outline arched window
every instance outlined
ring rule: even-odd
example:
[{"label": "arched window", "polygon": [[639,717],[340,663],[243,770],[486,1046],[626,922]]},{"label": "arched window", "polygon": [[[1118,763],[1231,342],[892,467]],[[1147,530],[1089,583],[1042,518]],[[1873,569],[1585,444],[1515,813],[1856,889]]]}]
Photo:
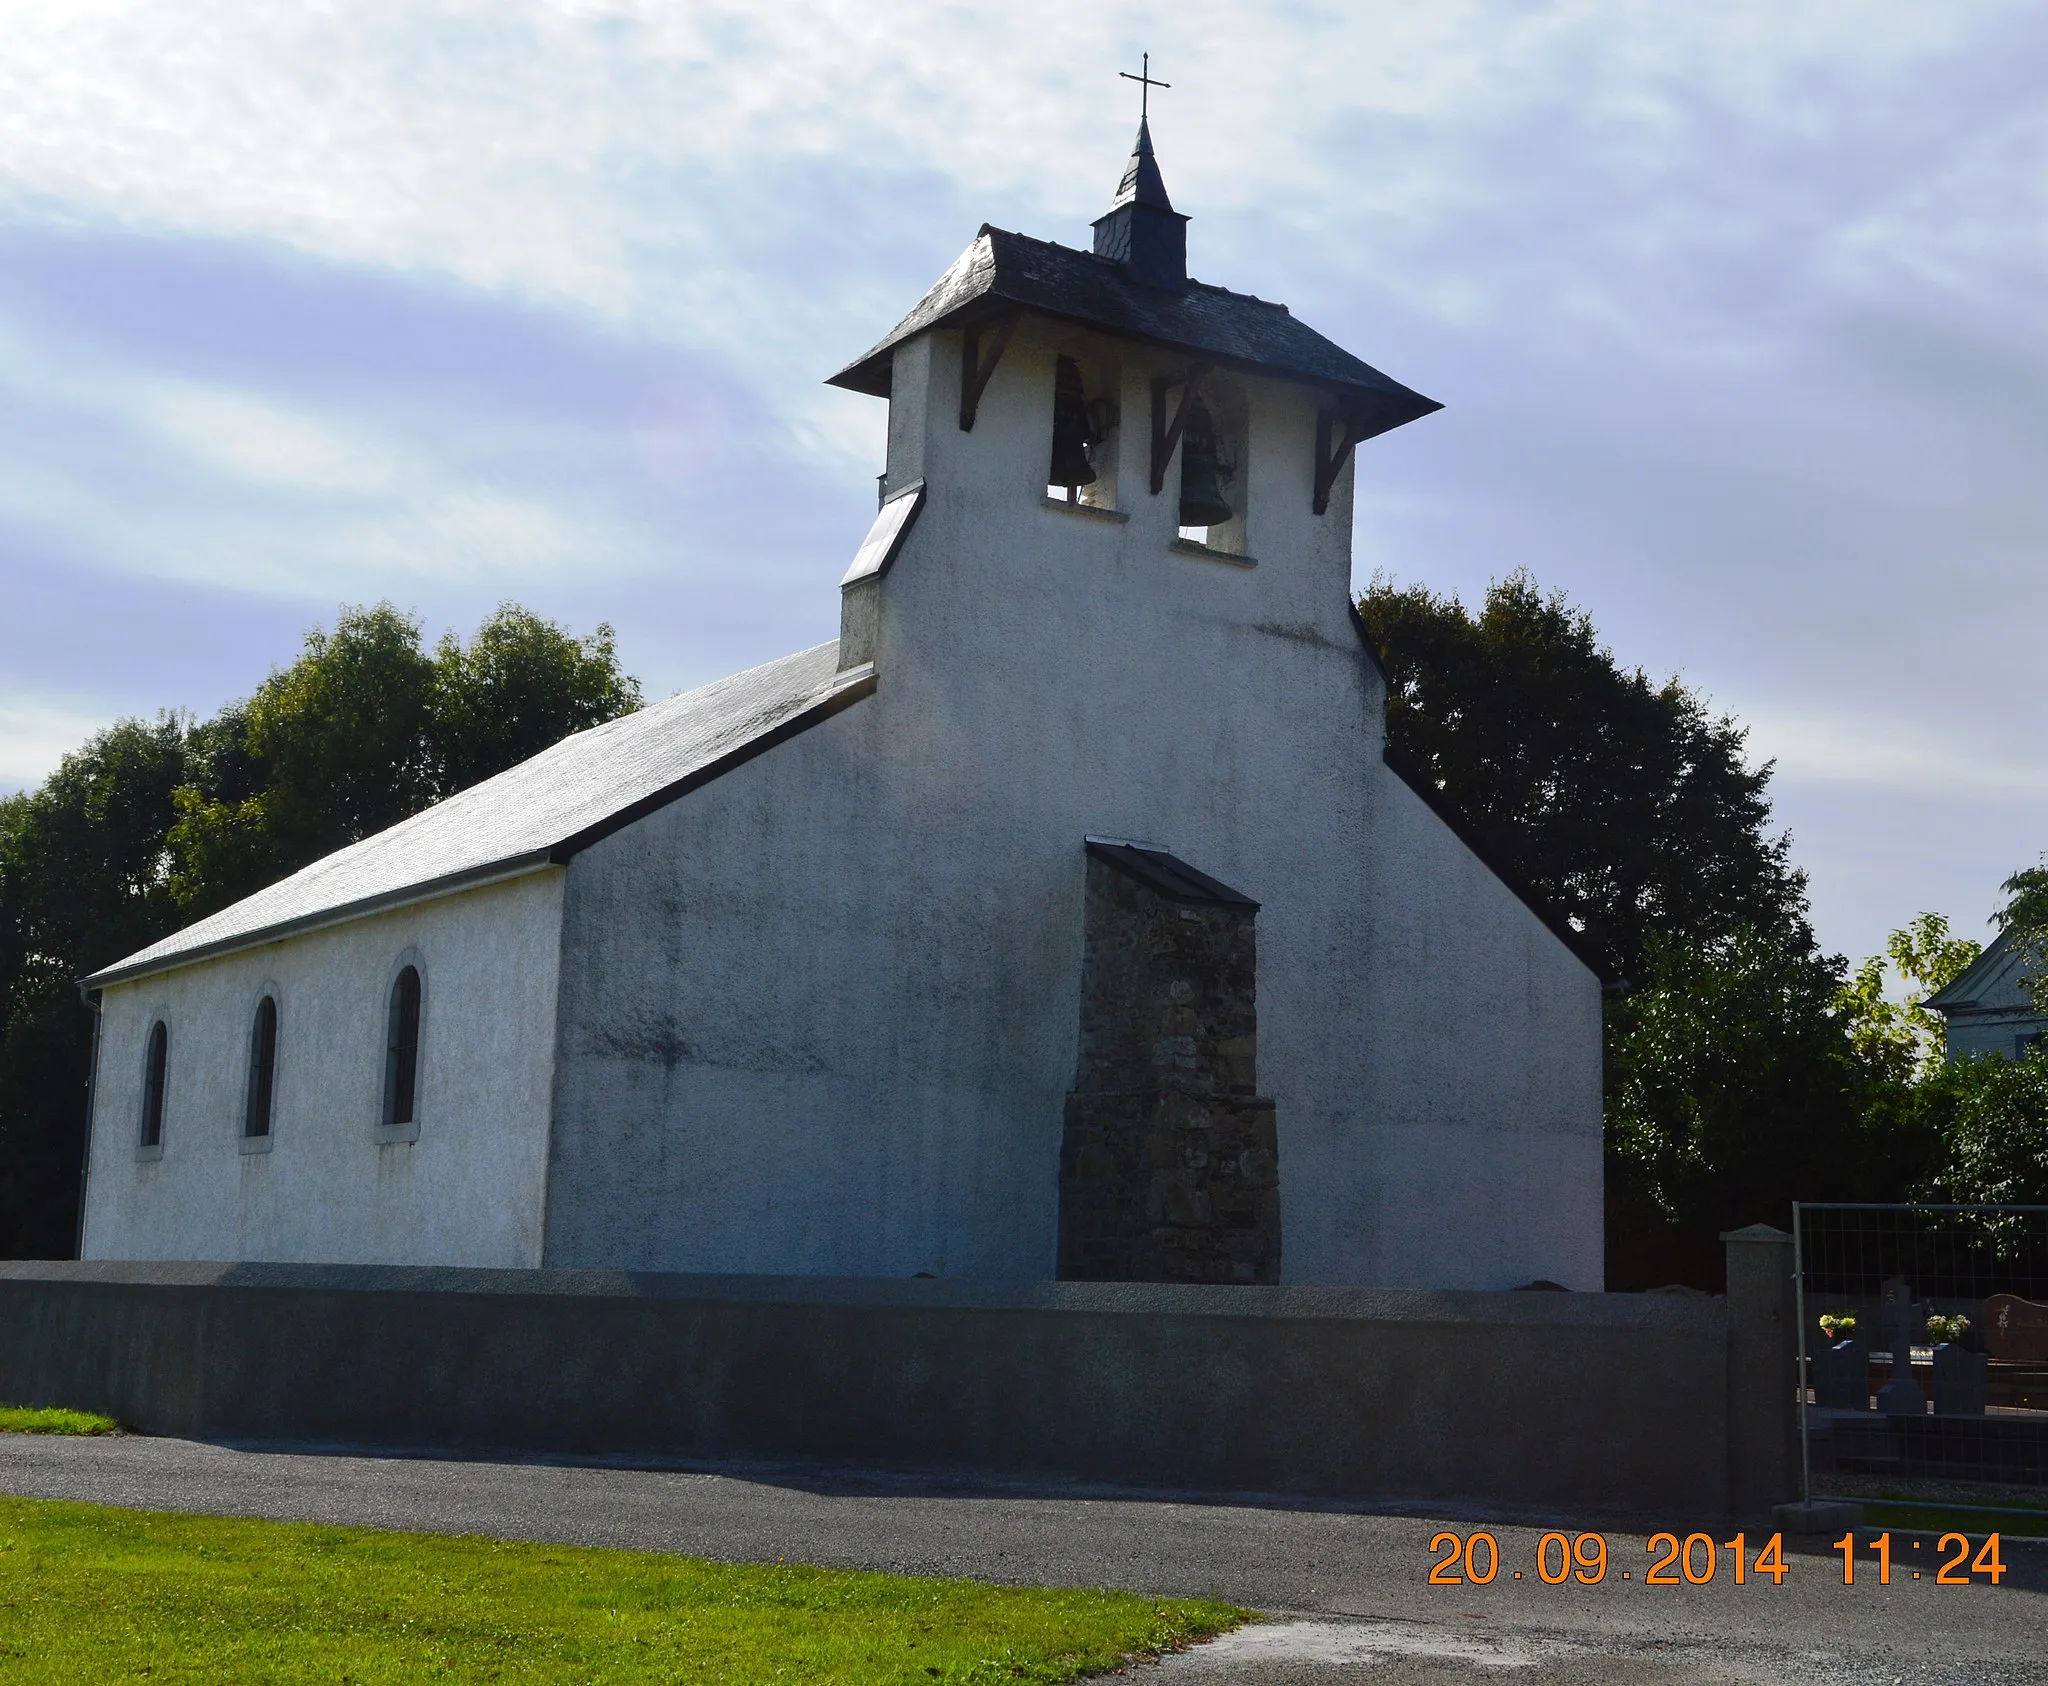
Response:
[{"label": "arched window", "polygon": [[409,1125],[417,1121],[418,1062],[421,1001],[421,979],[417,968],[409,964],[400,970],[391,987],[387,1019],[387,1050],[383,1123],[388,1126]]},{"label": "arched window", "polygon": [[252,1027],[244,1131],[246,1138],[267,1138],[271,1132],[278,1037],[278,1011],[276,997],[266,994],[259,1002]]},{"label": "arched window", "polygon": [[140,1144],[143,1148],[159,1148],[162,1143],[167,1077],[168,1033],[166,1022],[157,1020],[150,1031],[146,1050]]}]

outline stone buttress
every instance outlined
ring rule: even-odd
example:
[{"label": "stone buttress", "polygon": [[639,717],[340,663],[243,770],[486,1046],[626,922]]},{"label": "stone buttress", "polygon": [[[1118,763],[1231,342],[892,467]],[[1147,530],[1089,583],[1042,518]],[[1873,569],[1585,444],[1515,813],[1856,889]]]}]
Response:
[{"label": "stone buttress", "polygon": [[1275,1104],[1256,1092],[1256,904],[1159,849],[1090,839],[1088,852],[1079,1056],[1074,1086],[1066,1102],[1060,1170],[1059,1275],[1066,1279],[1276,1284],[1281,1272],[1281,1216]]}]

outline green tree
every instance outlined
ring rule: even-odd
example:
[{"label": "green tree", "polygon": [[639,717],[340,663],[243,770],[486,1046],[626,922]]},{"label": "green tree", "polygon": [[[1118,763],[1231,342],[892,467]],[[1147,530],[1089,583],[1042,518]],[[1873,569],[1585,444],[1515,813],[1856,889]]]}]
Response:
[{"label": "green tree", "polygon": [[2042,865],[2018,871],[2000,886],[2008,899],[1994,917],[2001,929],[2030,959],[2025,981],[2038,1007],[2048,1012],[2048,853],[2043,853]]},{"label": "green tree", "polygon": [[[1925,912],[1888,939],[1886,955],[1867,959],[1837,998],[1853,1046],[1879,1079],[1867,1108],[1869,1118],[1890,1118],[1927,1158],[1927,1168],[1912,1191],[1915,1197],[1966,1203],[2048,1202],[2048,1058],[2039,1047],[2017,1062],[1995,1055],[1948,1061],[1944,1024],[1923,1003],[1979,958],[1981,945],[1952,935],[1945,917]],[[2048,871],[2027,868],[2005,881],[2006,905],[1995,918],[2024,943],[2034,930],[2048,929]],[[1908,987],[1904,1003],[1886,999],[1887,957]]]},{"label": "green tree", "polygon": [[[1945,1024],[1924,1002],[1957,977],[1978,958],[1982,946],[1971,939],[1952,936],[1945,916],[1925,911],[1907,926],[1890,933],[1885,955],[1867,958],[1843,987],[1836,1004],[1843,1015],[1851,1045],[1873,1070],[1892,1082],[1906,1083],[1941,1066],[1945,1049]],[[1887,998],[1887,958],[1912,991],[1902,1003]]]},{"label": "green tree", "polygon": [[1388,673],[1387,735],[1391,760],[1435,789],[1468,834],[1555,912],[1573,922],[1615,975],[1640,977],[1652,934],[1711,943],[1746,925],[1761,931],[1806,930],[1805,879],[1788,865],[1788,838],[1768,836],[1770,765],[1750,770],[1744,759],[1745,730],[1674,679],[1653,683],[1641,669],[1627,670],[1598,640],[1587,614],[1520,571],[1491,586],[1477,614],[1456,599],[1376,576],[1357,606]]},{"label": "green tree", "polygon": [[514,603],[501,604],[466,645],[450,632],[426,655],[418,621],[387,604],[343,611],[332,633],[315,629],[293,665],[273,672],[248,702],[226,710],[195,733],[192,781],[177,793],[178,820],[171,833],[174,892],[188,916],[208,913],[548,747],[562,737],[639,707],[639,684],[619,670],[610,626],[584,641]]},{"label": "green tree", "polygon": [[[1770,832],[1769,767],[1747,765],[1744,728],[1674,678],[1655,681],[1602,645],[1586,613],[1521,572],[1493,584],[1475,612],[1453,597],[1376,578],[1357,606],[1388,670],[1388,759],[1432,790],[1470,837],[1538,900],[1573,923],[1623,987],[1609,996],[1607,1017],[1608,1281],[1622,1289],[1674,1281],[1717,1287],[1723,1270],[1719,1231],[1754,1221],[1786,1224],[1793,1199],[1904,1197],[1938,1162],[1928,1116],[1911,1104],[1911,1080],[1934,1045],[1924,1011],[1886,1001],[1882,960],[1847,978],[1843,962],[1815,948],[1802,875],[1789,865],[1789,838]],[[1951,966],[1963,950],[1938,922],[1920,921],[1895,938],[1890,958],[1918,983]]]},{"label": "green tree", "polygon": [[1608,1191],[1610,1287],[1639,1288],[1673,1280],[1711,1288],[1721,1280],[1720,1232],[1758,1221],[1785,1227],[1793,1200],[1878,1199],[1899,1197],[1931,1168],[1933,1149],[1924,1121],[1896,1104],[1883,1072],[1861,1057],[1846,1031],[1840,961],[1818,954],[1799,929],[1743,927],[1715,939],[1651,938],[1641,985],[1610,1002],[1608,1020]]},{"label": "green tree", "polygon": [[1943,1162],[1929,1189],[1936,1197],[1967,1204],[2048,1204],[2048,1043],[2035,1043],[2020,1060],[1992,1054],[1950,1062],[1926,1079],[1915,1096],[1929,1130],[1938,1133],[1943,1145]]},{"label": "green tree", "polygon": [[196,781],[177,792],[178,818],[169,839],[176,861],[173,883],[181,905],[192,917],[211,912],[334,850],[417,812],[438,794],[427,747],[435,668],[421,648],[419,622],[385,603],[370,609],[344,609],[333,631],[311,630],[298,661],[269,675],[250,700],[210,723]]},{"label": "green tree", "polygon": [[[1925,1189],[1933,1198],[1975,1204],[2048,1204],[2048,1044],[2036,1043],[2018,1060],[1994,1054],[1927,1064],[1912,1090],[1909,1103],[1927,1131],[1941,1142],[1941,1163]],[[2030,963],[2023,976],[2037,1003],[2048,1011],[2048,855],[2041,866],[2017,871],[2000,886],[2007,900],[1993,918]],[[1958,964],[1944,977],[1932,972],[1921,981],[1941,986],[1963,970]]]},{"label": "green tree", "polygon": [[164,840],[173,816],[173,793],[186,774],[184,722],[166,714],[153,723],[125,720],[97,734],[62,763],[40,790],[0,800],[0,1256],[64,1256],[73,1249],[92,1021],[76,989],[80,976],[152,941],[176,922]]},{"label": "green tree", "polygon": [[601,622],[592,637],[582,640],[514,603],[503,603],[465,646],[448,633],[436,648],[429,758],[437,785],[443,792],[457,790],[524,760],[567,735],[638,709],[641,699],[638,683],[618,669],[613,627]]}]

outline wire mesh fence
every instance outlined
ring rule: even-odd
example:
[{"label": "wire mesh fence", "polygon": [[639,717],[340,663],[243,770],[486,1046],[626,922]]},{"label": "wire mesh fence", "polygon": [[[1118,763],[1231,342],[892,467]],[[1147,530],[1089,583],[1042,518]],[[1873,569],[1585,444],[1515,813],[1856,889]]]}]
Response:
[{"label": "wire mesh fence", "polygon": [[1897,1523],[2048,1533],[2048,1207],[1801,1203],[1794,1206],[1802,1463],[1807,1498],[1855,1498]]}]

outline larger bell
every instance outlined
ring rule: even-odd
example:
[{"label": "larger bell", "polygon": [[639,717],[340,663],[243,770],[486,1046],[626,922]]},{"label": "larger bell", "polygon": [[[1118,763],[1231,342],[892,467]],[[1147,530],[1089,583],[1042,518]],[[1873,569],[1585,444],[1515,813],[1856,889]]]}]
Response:
[{"label": "larger bell", "polygon": [[1184,527],[1206,528],[1231,521],[1234,512],[1224,496],[1213,423],[1207,408],[1198,401],[1190,404],[1182,436],[1182,464],[1179,524]]},{"label": "larger bell", "polygon": [[1053,439],[1048,484],[1065,487],[1071,497],[1079,487],[1095,483],[1097,476],[1088,447],[1095,442],[1095,431],[1090,422],[1079,364],[1073,359],[1061,355],[1056,363],[1053,418]]}]

